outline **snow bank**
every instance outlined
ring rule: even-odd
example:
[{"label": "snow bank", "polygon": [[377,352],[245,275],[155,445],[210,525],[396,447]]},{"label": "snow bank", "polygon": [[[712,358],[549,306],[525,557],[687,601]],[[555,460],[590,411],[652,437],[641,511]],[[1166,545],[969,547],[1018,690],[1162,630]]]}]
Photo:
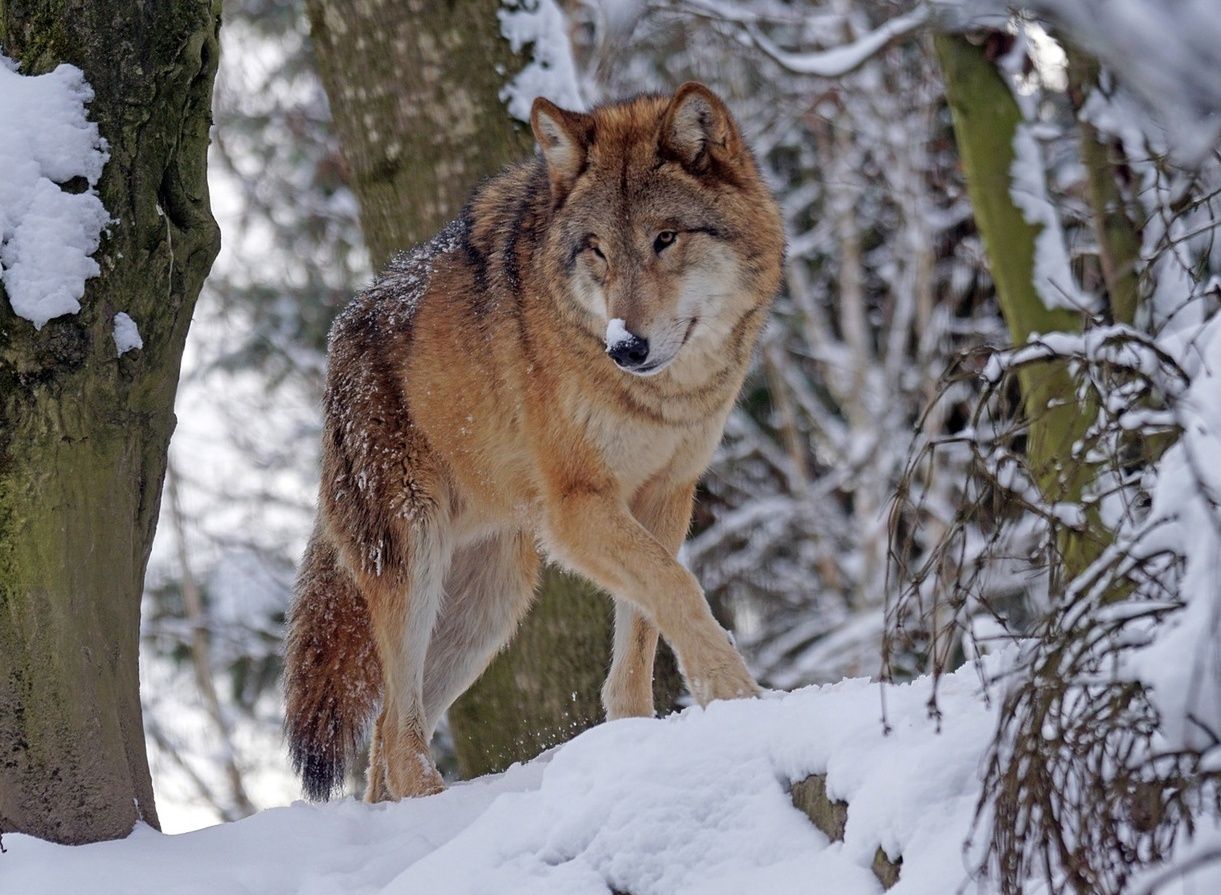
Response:
[{"label": "snow bank", "polygon": [[[40,329],[49,319],[79,311],[85,281],[101,271],[91,256],[98,247],[102,231],[110,219],[95,189],[109,155],[96,125],[87,120],[86,106],[94,96],[80,69],[64,63],[45,75],[28,78],[17,73],[15,64],[0,53],[0,186],[0,277],[14,312]],[[62,186],[83,179],[84,191],[67,191]]]},{"label": "snow bank", "polygon": [[[963,851],[978,793],[981,757],[996,720],[979,695],[978,670],[971,667],[941,681],[942,732],[928,717],[929,681],[885,689],[888,735],[883,732],[879,686],[859,679],[754,701],[719,703],[660,720],[626,720],[597,727],[533,763],[420,800],[371,807],[351,800],[314,807],[303,803],[264,812],[246,820],[171,837],[141,827],[125,841],[70,848],[15,835],[5,836],[0,871],[7,892],[169,893],[373,893],[605,895],[610,891],[646,895],[834,892],[838,895],[872,895],[881,889],[869,866],[879,845],[904,864],[894,895],[946,895],[966,879]],[[844,842],[831,844],[790,801],[789,785],[814,772],[826,773],[828,793],[850,803]]]}]

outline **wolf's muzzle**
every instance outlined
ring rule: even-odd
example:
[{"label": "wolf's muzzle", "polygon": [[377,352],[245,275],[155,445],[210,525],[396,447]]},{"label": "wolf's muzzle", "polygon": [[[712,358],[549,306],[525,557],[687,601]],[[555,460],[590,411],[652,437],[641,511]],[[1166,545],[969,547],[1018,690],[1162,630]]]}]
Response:
[{"label": "wolf's muzzle", "polygon": [[649,355],[649,340],[629,334],[629,338],[623,339],[608,347],[607,352],[614,362],[621,368],[628,371],[635,371],[645,366]]}]

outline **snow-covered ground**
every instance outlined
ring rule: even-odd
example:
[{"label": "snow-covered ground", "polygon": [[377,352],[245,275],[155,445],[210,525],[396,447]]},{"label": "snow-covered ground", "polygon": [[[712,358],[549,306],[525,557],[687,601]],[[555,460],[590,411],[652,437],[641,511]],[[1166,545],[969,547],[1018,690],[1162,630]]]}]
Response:
[{"label": "snow-covered ground", "polygon": [[[904,861],[895,895],[947,895],[967,879],[965,849],[978,794],[981,756],[995,725],[992,711],[982,697],[979,670],[970,665],[940,683],[941,731],[928,716],[929,680],[884,688],[861,679],[750,701],[719,703],[659,720],[636,719],[604,724],[532,763],[422,799],[374,806],[352,801],[270,809],[245,820],[171,837],[141,827],[124,841],[69,848],[13,834],[3,837],[7,853],[0,857],[0,890],[16,893],[345,893],[604,895],[611,891],[636,895],[829,893],[855,895],[882,891],[870,868],[878,846]],[[792,803],[788,787],[812,773],[826,773],[829,794],[850,804],[844,842],[831,843]]]}]

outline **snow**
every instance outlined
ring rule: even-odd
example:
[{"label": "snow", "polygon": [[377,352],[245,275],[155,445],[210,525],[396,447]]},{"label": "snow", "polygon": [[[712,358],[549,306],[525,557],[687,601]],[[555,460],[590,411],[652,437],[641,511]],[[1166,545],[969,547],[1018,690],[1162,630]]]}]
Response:
[{"label": "snow", "polygon": [[1045,167],[1041,149],[1030,124],[1022,124],[1016,128],[1013,141],[1014,157],[1011,169],[1011,197],[1027,222],[1039,228],[1035,238],[1034,285],[1039,296],[1048,309],[1092,310],[1095,301],[1080,291],[1073,275],[1058,214],[1047,193]]},{"label": "snow", "polygon": [[[45,75],[27,77],[18,73],[15,63],[0,54],[0,197],[0,280],[15,313],[40,329],[50,319],[79,311],[85,281],[101,272],[93,255],[109,217],[95,189],[109,155],[96,125],[87,119],[86,106],[94,96],[80,69],[64,63]],[[70,192],[61,186],[79,178],[87,185],[84,191]]]},{"label": "snow", "polygon": [[533,100],[537,97],[545,97],[561,107],[572,110],[584,109],[587,105],[583,98],[567,31],[567,22],[564,14],[553,0],[537,0],[533,4],[516,0],[505,0],[503,8],[498,12],[502,33],[516,54],[529,47],[530,60],[522,70],[508,80],[500,95],[511,116],[528,123]]},{"label": "snow", "polygon": [[597,6],[601,13],[608,32],[613,35],[630,35],[640,18],[647,13],[647,5],[645,0],[598,0]]},{"label": "snow", "polygon": [[608,322],[605,339],[606,345],[608,351],[623,343],[631,340],[635,337],[627,330],[624,319],[614,318]]},{"label": "snow", "polygon": [[1221,514],[1217,510],[1221,493],[1221,375],[1221,315],[1214,316],[1193,339],[1175,351],[1192,381],[1176,407],[1183,434],[1159,461],[1149,521],[1127,549],[1147,556],[1163,549],[1183,557],[1184,566],[1177,593],[1186,606],[1146,632],[1149,640],[1128,659],[1127,674],[1146,684],[1162,718],[1161,730],[1167,750],[1216,748],[1214,731],[1221,730],[1221,627],[1221,596],[1216,583],[1221,580]]},{"label": "snow", "polygon": [[[1115,72],[1139,95],[1144,105],[1163,122],[1180,159],[1198,161],[1208,158],[1221,134],[1221,79],[1221,21],[1216,0],[1035,0],[1022,4],[1023,9],[1046,17],[1056,30],[1070,35]],[[996,0],[926,0],[943,26],[995,25],[1009,18],[1013,4]]]},{"label": "snow", "polygon": [[117,355],[121,356],[128,351],[143,348],[143,342],[136,323],[126,312],[120,312],[115,315],[113,323],[113,337],[116,345]]},{"label": "snow", "polygon": [[[880,686],[860,678],[751,701],[720,702],[663,719],[631,719],[602,725],[531,763],[418,800],[374,806],[352,801],[271,809],[242,821],[170,837],[141,826],[126,840],[69,849],[10,833],[0,863],[8,890],[39,893],[165,891],[184,893],[375,893],[605,895],[612,890],[647,895],[767,892],[771,895],[823,891],[846,895],[873,895],[881,889],[869,866],[879,845],[904,863],[893,895],[943,895],[967,881],[964,852],[978,796],[981,757],[995,726],[994,712],[980,696],[981,668],[971,665],[940,681],[941,730],[928,715],[929,679],[885,688],[885,733]],[[789,786],[812,773],[826,773],[829,794],[850,804],[844,842],[831,844],[790,801]]]}]

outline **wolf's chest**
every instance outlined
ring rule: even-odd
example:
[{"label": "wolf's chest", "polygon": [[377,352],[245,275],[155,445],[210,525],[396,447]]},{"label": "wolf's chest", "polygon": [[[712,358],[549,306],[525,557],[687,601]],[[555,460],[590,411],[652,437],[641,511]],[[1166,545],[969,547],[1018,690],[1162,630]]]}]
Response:
[{"label": "wolf's chest", "polygon": [[715,444],[715,433],[706,432],[704,426],[675,426],[601,408],[587,408],[581,417],[586,438],[599,452],[603,461],[619,482],[625,496],[633,493],[644,483],[663,470],[676,467],[700,466],[707,460],[697,456],[711,451]]}]

